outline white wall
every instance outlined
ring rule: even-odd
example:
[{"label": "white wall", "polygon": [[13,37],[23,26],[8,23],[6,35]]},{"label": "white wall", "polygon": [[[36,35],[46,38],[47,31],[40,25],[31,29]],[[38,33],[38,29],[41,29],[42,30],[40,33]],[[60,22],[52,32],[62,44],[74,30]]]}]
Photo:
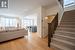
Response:
[{"label": "white wall", "polygon": [[40,37],[44,36],[43,35],[42,30],[42,7],[39,7],[37,11],[38,12],[37,17],[37,32]]},{"label": "white wall", "polygon": [[46,9],[43,7],[41,7],[42,11],[41,9],[41,15],[42,19],[41,20],[43,21],[41,21],[42,33],[42,37],[43,39],[46,35],[47,37],[47,32],[48,32],[47,28],[47,24],[48,24],[45,19],[46,15]]},{"label": "white wall", "polygon": [[58,7],[59,9],[58,5],[56,5],[52,7],[46,9],[46,16],[53,15],[55,15],[58,11]]}]

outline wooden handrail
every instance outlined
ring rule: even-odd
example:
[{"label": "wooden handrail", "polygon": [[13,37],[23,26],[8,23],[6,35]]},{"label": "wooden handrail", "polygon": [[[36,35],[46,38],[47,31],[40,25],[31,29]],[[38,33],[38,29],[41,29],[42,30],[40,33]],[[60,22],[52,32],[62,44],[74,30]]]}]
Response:
[{"label": "wooden handrail", "polygon": [[58,13],[57,13],[53,20],[51,21],[53,22],[48,23],[48,47],[50,47],[51,39],[52,38],[55,31],[58,25]]}]

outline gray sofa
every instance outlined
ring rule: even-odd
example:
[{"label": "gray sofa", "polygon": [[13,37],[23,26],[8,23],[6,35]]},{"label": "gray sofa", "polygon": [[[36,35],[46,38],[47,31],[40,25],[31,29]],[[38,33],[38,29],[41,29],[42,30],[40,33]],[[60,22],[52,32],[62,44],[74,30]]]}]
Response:
[{"label": "gray sofa", "polygon": [[13,39],[18,38],[23,36],[28,35],[28,31],[24,29],[15,29],[13,30],[6,30],[0,31],[0,42],[1,42]]}]

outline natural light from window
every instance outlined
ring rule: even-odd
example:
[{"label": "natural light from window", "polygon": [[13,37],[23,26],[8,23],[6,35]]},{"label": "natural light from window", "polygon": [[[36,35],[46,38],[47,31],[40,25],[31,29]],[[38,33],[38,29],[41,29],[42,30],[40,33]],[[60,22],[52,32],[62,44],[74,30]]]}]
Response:
[{"label": "natural light from window", "polygon": [[64,0],[64,7],[68,7],[74,5],[75,5],[75,0]]},{"label": "natural light from window", "polygon": [[17,27],[17,20],[14,18],[10,18],[0,17],[0,27]]}]

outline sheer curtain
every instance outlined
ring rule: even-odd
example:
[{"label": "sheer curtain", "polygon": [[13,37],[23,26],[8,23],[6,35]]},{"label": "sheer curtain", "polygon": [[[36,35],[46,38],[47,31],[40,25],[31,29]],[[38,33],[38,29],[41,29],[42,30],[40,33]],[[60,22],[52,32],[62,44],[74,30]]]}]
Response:
[{"label": "sheer curtain", "polygon": [[0,27],[17,27],[17,20],[14,18],[7,18],[1,17],[0,20]]}]

